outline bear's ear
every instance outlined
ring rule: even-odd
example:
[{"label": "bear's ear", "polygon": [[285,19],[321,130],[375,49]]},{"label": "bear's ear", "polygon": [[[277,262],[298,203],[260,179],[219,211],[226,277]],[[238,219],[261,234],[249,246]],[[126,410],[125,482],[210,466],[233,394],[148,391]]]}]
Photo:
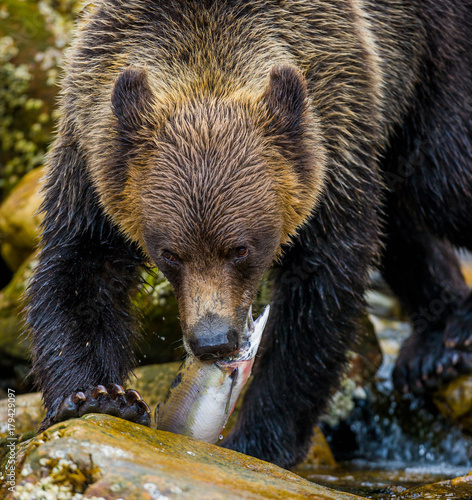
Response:
[{"label": "bear's ear", "polygon": [[113,111],[118,120],[119,126],[119,132],[125,135],[138,131],[147,125],[152,114],[152,107],[153,95],[148,80],[146,71],[144,69],[132,68],[130,67],[121,73],[116,80],[111,98]]},{"label": "bear's ear", "polygon": [[301,72],[291,65],[275,66],[271,71],[269,83],[264,92],[262,97],[268,113],[269,122],[268,125],[269,133],[283,139],[290,141],[299,139],[304,117],[308,108],[307,97],[307,84],[305,79]]}]

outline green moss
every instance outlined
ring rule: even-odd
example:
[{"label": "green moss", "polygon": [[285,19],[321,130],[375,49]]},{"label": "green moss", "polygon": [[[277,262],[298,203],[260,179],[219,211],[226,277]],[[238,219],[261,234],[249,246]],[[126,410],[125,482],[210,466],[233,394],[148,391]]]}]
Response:
[{"label": "green moss", "polygon": [[22,335],[24,331],[24,327],[21,321],[21,312],[23,305],[22,299],[26,284],[33,271],[36,261],[35,255],[32,255],[20,268],[15,275],[13,279],[0,293],[0,351],[3,355],[13,359],[20,360],[28,359],[30,355],[29,344],[26,336]]},{"label": "green moss", "polygon": [[22,176],[43,162],[45,152],[52,138],[54,111],[57,94],[57,80],[62,62],[63,50],[69,42],[74,24],[81,2],[76,1],[28,0],[5,0],[0,8],[0,80],[2,84],[0,88],[0,200],[18,183]]}]

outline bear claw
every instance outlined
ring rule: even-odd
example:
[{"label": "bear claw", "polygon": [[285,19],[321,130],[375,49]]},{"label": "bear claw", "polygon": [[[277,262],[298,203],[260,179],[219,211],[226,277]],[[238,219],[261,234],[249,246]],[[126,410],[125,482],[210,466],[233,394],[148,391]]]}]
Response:
[{"label": "bear claw", "polygon": [[123,387],[117,384],[110,384],[108,387],[108,392],[113,399],[115,399],[125,394]]},{"label": "bear claw", "polygon": [[472,353],[464,350],[450,348],[442,342],[442,335],[430,333],[429,337],[425,338],[417,334],[413,334],[402,347],[393,374],[394,385],[398,390],[404,393],[412,392],[418,394],[426,392],[432,392],[459,376],[472,373]]},{"label": "bear claw", "polygon": [[459,351],[472,352],[472,315],[470,310],[472,307],[472,302],[471,298],[468,298],[464,305],[464,308],[455,312],[451,318],[449,318],[444,334],[444,342],[445,346],[451,349],[456,349]]},{"label": "bear claw", "polygon": [[131,404],[137,402],[144,401],[140,395],[136,390],[128,389],[125,394],[125,396],[129,404],[130,403]]},{"label": "bear claw", "polygon": [[44,430],[48,427],[56,423],[72,418],[76,418],[91,413],[96,413],[112,415],[146,426],[150,426],[151,422],[151,412],[149,407],[137,391],[130,389],[125,391],[122,386],[115,384],[109,384],[107,387],[99,385],[86,391],[78,391],[64,398],[55,412],[51,412],[44,420],[41,426],[40,430]]},{"label": "bear claw", "polygon": [[102,385],[97,385],[91,392],[91,397],[95,399],[99,397],[98,396],[102,394],[106,394],[107,392],[106,388]]}]

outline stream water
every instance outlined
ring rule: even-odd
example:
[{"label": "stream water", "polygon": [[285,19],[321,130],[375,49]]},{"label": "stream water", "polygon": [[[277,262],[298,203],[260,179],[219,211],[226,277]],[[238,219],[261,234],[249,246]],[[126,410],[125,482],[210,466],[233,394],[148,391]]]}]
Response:
[{"label": "stream water", "polygon": [[[403,463],[388,462],[370,462],[361,460],[340,463],[339,467],[314,470],[297,471],[298,474],[313,482],[341,491],[356,494],[365,498],[379,500],[393,500],[397,498],[408,489],[438,482],[444,480],[467,474],[471,469],[454,467],[447,464],[442,464],[435,466],[407,466]],[[472,496],[472,491],[469,497],[451,495],[447,498],[442,495],[428,497],[430,500],[449,500],[453,499],[469,500]],[[425,500],[421,497],[416,497],[420,500]]]}]

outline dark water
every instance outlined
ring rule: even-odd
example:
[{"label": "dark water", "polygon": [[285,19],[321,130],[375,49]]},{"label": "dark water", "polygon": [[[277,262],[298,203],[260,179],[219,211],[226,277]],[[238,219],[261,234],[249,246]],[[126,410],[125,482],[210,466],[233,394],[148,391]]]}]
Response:
[{"label": "dark water", "polygon": [[[333,468],[311,469],[307,467],[296,471],[298,474],[308,480],[337,490],[358,495],[369,499],[382,500],[394,500],[407,490],[468,474],[470,469],[453,466],[447,464],[407,466],[403,463],[387,462],[370,462],[359,460],[355,460],[350,462],[340,463],[339,467]],[[439,500],[445,500],[455,496],[446,497],[440,494],[429,497]],[[468,497],[460,496],[458,498],[466,499]]]}]

